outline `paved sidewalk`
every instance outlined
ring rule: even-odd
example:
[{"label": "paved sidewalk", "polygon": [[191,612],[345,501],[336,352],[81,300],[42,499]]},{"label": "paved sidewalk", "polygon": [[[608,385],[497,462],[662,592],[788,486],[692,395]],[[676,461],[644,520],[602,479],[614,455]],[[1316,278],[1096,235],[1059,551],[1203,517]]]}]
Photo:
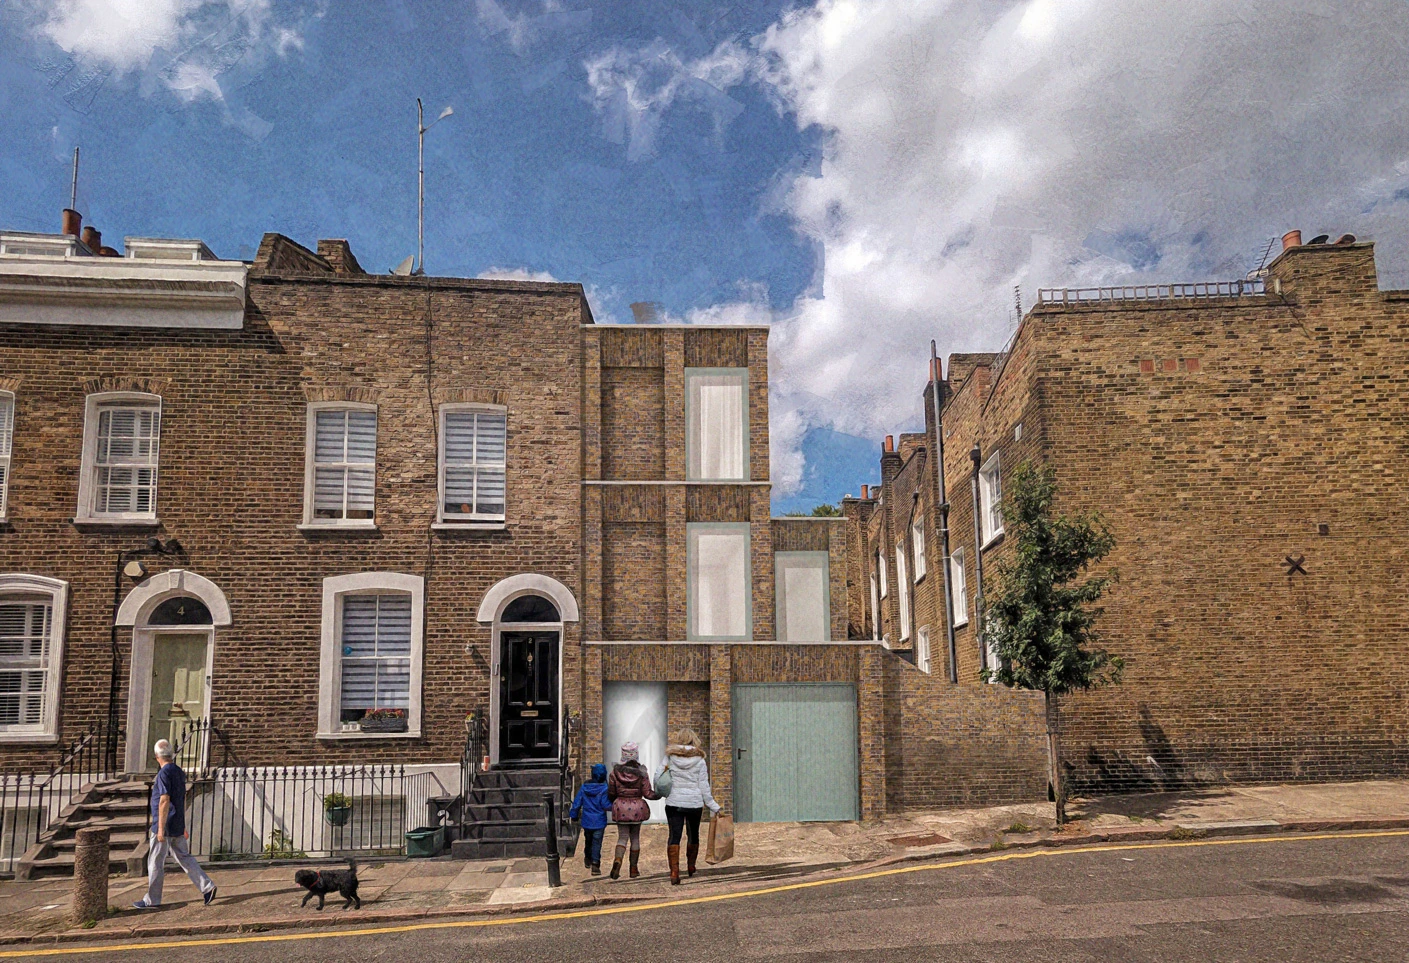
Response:
[{"label": "paved sidewalk", "polygon": [[[461,863],[449,860],[365,860],[361,870],[362,911],[342,911],[340,899],[330,898],[324,911],[299,907],[304,892],[293,884],[294,864],[233,868],[208,865],[220,897],[208,908],[178,870],[167,873],[166,904],[157,912],[141,912],[128,908],[145,890],[145,879],[110,878],[109,901],[119,912],[91,929],[75,929],[68,923],[71,878],[0,882],[0,943],[257,931],[293,927],[352,925],[441,917],[531,911],[727,892],[849,869],[1011,846],[1060,845],[1179,836],[1409,826],[1409,780],[1341,784],[1252,787],[1076,800],[1069,809],[1074,820],[1063,833],[1055,833],[1050,804],[1038,803],[977,809],[916,812],[867,823],[741,824],[736,829],[736,858],[716,867],[700,862],[700,874],[676,888],[668,885],[665,826],[645,826],[640,880],[590,878],[579,857],[563,860],[563,888],[549,890],[543,858]],[[608,865],[616,831],[609,828],[604,852]]]}]

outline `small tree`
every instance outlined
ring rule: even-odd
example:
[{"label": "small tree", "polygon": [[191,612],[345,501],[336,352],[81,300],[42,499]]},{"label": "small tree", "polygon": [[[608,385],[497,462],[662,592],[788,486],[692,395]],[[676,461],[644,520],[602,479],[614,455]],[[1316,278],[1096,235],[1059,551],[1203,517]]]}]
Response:
[{"label": "small tree", "polygon": [[988,671],[988,677],[1011,687],[1044,692],[1049,766],[1058,826],[1067,822],[1061,762],[1059,697],[1066,693],[1119,683],[1124,661],[1100,648],[1095,623],[1103,611],[1096,604],[1117,573],[1082,576],[1113,549],[1115,541],[1099,514],[1052,515],[1056,484],[1052,471],[1024,462],[1016,468],[1001,502],[1007,538],[1013,549],[997,563],[995,590],[985,605],[984,630],[998,663]]},{"label": "small tree", "polygon": [[824,503],[814,507],[811,513],[811,517],[841,517],[843,513],[837,506],[829,503]]}]

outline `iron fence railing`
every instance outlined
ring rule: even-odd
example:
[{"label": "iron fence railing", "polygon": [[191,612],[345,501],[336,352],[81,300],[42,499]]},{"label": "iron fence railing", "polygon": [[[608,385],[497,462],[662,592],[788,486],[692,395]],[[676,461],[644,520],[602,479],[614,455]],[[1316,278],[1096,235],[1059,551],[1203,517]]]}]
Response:
[{"label": "iron fence railing", "polygon": [[1154,300],[1262,296],[1266,293],[1264,280],[1259,278],[1230,281],[1219,281],[1148,285],[1076,288],[1047,288],[1038,290],[1038,302],[1045,304],[1061,304],[1129,300]]},{"label": "iron fence railing", "polygon": [[107,745],[111,738],[106,726],[97,723],[63,749],[57,761],[47,768],[0,770],[0,872],[9,872],[30,846],[44,839],[70,802],[110,776],[106,763]]},{"label": "iron fence railing", "polygon": [[392,856],[406,853],[406,832],[436,822],[429,801],[448,792],[433,772],[408,773],[404,766],[366,765],[327,767],[211,767],[190,783],[188,819],[192,853],[213,861],[251,858],[292,859],[363,854]]},{"label": "iron fence railing", "polygon": [[460,793],[462,798],[466,798],[473,785],[475,775],[485,769],[488,757],[488,712],[482,709],[476,709],[467,714],[465,721],[466,740],[461,759],[461,782]]}]

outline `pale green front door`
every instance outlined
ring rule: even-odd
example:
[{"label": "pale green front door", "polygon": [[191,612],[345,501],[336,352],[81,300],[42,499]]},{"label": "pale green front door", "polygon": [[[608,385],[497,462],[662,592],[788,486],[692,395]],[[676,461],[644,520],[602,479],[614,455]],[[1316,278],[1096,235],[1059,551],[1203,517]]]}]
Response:
[{"label": "pale green front door", "polygon": [[847,684],[741,684],[733,687],[733,735],[735,763],[735,815],[740,822],[841,821],[859,819],[858,790],[857,715],[855,686]]},{"label": "pale green front door", "polygon": [[[156,767],[149,748],[159,739],[165,738],[177,744],[188,724],[202,718],[205,701],[208,634],[160,633],[153,639],[153,669],[145,766],[148,771]],[[177,759],[185,769],[198,762],[192,758]]]}]

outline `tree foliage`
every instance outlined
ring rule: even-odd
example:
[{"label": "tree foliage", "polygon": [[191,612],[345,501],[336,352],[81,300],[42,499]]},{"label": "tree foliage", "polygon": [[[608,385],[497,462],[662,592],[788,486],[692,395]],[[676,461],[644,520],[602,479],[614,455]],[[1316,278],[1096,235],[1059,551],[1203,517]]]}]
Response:
[{"label": "tree foliage", "polygon": [[1088,575],[1089,568],[1110,554],[1115,541],[1099,514],[1053,515],[1053,503],[1057,489],[1052,471],[1024,462],[1015,469],[1002,502],[1004,524],[1011,549],[997,564],[995,588],[984,609],[985,630],[996,651],[998,664],[988,675],[1009,687],[1041,691],[1051,696],[1118,683],[1123,669],[1123,661],[1099,647],[1100,637],[1095,625],[1103,610],[1096,604],[1117,577],[1115,571]]}]

